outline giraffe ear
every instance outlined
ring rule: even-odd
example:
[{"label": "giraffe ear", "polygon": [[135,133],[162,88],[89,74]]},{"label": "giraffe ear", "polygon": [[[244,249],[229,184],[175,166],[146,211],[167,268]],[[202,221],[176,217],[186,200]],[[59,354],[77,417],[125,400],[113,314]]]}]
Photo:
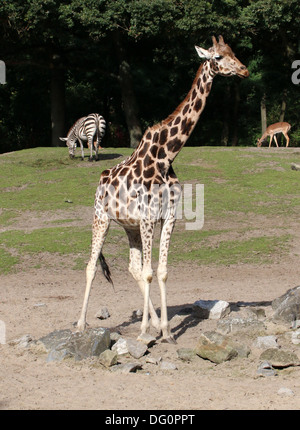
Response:
[{"label": "giraffe ear", "polygon": [[61,137],[60,137],[58,138],[62,141],[67,141],[69,139]]},{"label": "giraffe ear", "polygon": [[212,57],[210,52],[209,51],[199,47],[200,46],[195,46],[195,48],[200,58],[211,59]]}]

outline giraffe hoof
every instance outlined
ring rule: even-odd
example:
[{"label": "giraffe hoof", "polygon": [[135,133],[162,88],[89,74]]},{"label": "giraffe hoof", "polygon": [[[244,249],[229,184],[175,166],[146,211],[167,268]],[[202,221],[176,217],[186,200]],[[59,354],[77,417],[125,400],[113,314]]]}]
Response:
[{"label": "giraffe hoof", "polygon": [[172,337],[171,335],[167,337],[162,339],[162,343],[177,344],[177,343],[173,336]]},{"label": "giraffe hoof", "polygon": [[79,320],[76,325],[76,332],[83,332],[86,328],[89,325],[86,323],[81,323]]}]

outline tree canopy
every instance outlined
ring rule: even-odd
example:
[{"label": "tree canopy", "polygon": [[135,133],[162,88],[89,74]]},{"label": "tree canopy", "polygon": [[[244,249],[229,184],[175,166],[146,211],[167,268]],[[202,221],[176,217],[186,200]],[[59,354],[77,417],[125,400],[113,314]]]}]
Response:
[{"label": "tree canopy", "polygon": [[261,110],[265,112],[268,125],[283,119],[292,124],[291,144],[298,145],[300,137],[300,117],[299,86],[292,82],[292,63],[299,58],[300,6],[297,0],[110,0],[2,0],[0,7],[1,37],[0,41],[1,59],[6,65],[6,84],[0,86],[0,131],[2,135],[0,152],[36,146],[60,145],[59,136],[64,135],[77,118],[96,111],[105,117],[108,127],[105,146],[135,146],[147,126],[166,118],[184,98],[190,87],[199,64],[194,45],[200,45],[207,49],[211,46],[211,36],[221,34],[250,72],[250,77],[246,80],[217,78],[200,121],[187,144],[192,145],[254,145],[266,124],[261,123]]}]

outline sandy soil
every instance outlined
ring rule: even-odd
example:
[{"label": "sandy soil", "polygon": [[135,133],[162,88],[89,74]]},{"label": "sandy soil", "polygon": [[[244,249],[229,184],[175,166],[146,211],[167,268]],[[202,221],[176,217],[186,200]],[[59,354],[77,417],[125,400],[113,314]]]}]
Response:
[{"label": "sandy soil", "polygon": [[[161,357],[176,364],[178,370],[162,370],[154,364],[144,363],[142,372],[126,374],[113,373],[89,361],[76,362],[72,361],[46,363],[45,357],[10,345],[9,341],[30,333],[35,340],[54,330],[72,328],[80,313],[85,285],[85,273],[60,268],[58,256],[44,255],[39,256],[41,262],[47,261],[46,269],[31,269],[0,277],[1,298],[0,307],[0,318],[6,324],[6,343],[0,346],[0,409],[51,409],[146,410],[257,409],[300,409],[300,367],[291,367],[280,371],[276,377],[258,377],[256,373],[261,351],[253,349],[248,359],[239,358],[217,365],[198,357],[189,363],[178,360],[176,350],[181,347],[194,347],[200,334],[207,330],[216,328],[216,321],[209,320],[201,321],[194,318],[189,310],[197,299],[222,299],[232,303],[247,302],[249,306],[263,305],[267,315],[271,313],[271,301],[300,283],[300,227],[296,220],[254,220],[249,218],[244,224],[257,222],[258,232],[284,224],[295,237],[288,254],[269,265],[236,265],[217,267],[182,265],[169,267],[168,296],[169,316],[173,334],[177,341],[177,346],[158,342],[151,349],[151,355],[156,358]],[[132,311],[142,308],[142,299],[138,288],[128,272],[126,261],[110,261],[115,287],[115,292],[98,271],[92,291],[88,313],[89,325],[116,328],[125,336],[136,338],[139,333],[140,322],[132,319]],[[111,315],[109,319],[101,321],[95,318],[95,314],[103,306],[107,306]],[[284,346],[286,339],[281,333],[281,326],[269,328],[269,333],[279,335],[279,344]],[[159,308],[159,293],[155,278],[152,287],[152,298],[155,305]],[[283,387],[293,390],[293,396],[278,394],[278,390]],[[289,348],[294,350],[300,358],[300,346],[290,344]]]}]

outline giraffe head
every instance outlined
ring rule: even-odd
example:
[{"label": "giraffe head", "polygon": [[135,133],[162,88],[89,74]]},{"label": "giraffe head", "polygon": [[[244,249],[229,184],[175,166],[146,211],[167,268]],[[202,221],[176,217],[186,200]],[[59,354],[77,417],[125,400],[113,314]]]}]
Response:
[{"label": "giraffe head", "polygon": [[218,43],[216,39],[213,35],[212,39],[213,41],[213,46],[207,50],[204,49],[197,46],[195,46],[197,52],[200,58],[204,58],[210,62],[211,70],[216,74],[223,76],[232,76],[236,75],[242,78],[245,78],[249,76],[249,72],[246,67],[236,58],[232,50],[224,41],[222,36],[219,36],[219,40]]},{"label": "giraffe head", "polygon": [[59,137],[60,140],[66,142],[66,146],[67,145],[69,150],[69,154],[70,158],[74,158],[75,154],[76,145],[76,141],[67,137],[66,138],[62,137]]}]

